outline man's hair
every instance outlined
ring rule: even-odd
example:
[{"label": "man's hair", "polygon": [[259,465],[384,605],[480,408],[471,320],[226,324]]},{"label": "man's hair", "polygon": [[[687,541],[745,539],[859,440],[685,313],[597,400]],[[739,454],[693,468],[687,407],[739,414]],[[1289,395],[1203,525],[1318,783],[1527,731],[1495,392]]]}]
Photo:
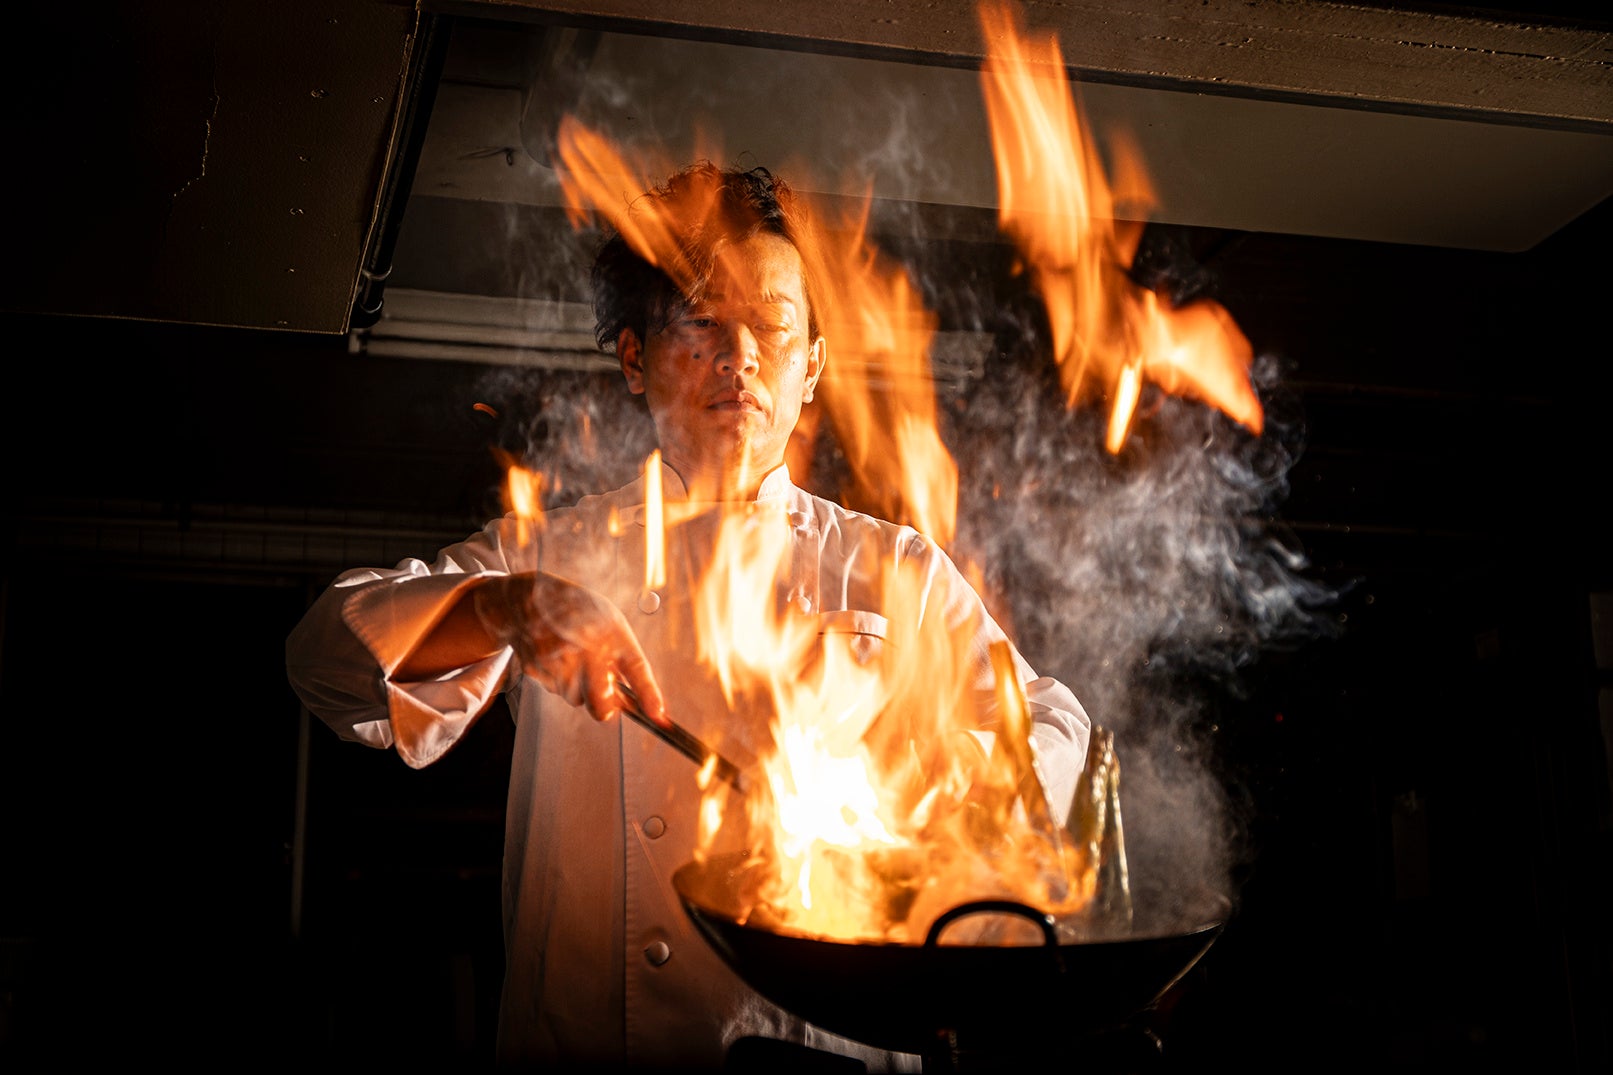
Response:
[{"label": "man's hair", "polygon": [[[777,234],[801,251],[807,228],[804,212],[790,186],[762,166],[747,170],[721,169],[709,162],[701,162],[684,169],[645,195],[630,210],[635,214],[654,214],[668,224],[691,271],[688,289],[681,289],[667,274],[636,251],[621,234],[612,232],[597,253],[591,272],[597,343],[602,350],[612,351],[622,331],[630,329],[643,341],[676,318],[681,310],[700,298],[711,276],[717,248],[763,233]],[[809,338],[817,338],[817,323],[803,265],[803,286],[806,293]]]}]

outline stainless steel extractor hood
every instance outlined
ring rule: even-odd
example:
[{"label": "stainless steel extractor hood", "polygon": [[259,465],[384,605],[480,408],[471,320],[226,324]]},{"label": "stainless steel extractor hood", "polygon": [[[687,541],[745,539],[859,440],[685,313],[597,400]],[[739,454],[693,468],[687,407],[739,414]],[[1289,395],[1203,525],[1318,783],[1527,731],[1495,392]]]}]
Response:
[{"label": "stainless steel extractor hood", "polygon": [[[544,125],[571,108],[619,140],[676,158],[695,152],[697,127],[732,158],[803,166],[800,178],[825,190],[989,215],[994,196],[973,74],[986,48],[972,5],[899,0],[781,4],[759,0],[599,0],[595,2],[343,0],[321,5],[183,2],[29,9],[10,23],[19,56],[4,75],[12,147],[1,305],[11,311],[155,320],[337,334],[368,325],[386,288],[515,298],[530,281],[477,264],[476,230],[450,234],[462,213],[554,208],[554,179],[544,155]],[[1028,26],[1056,33],[1099,138],[1124,128],[1141,143],[1167,223],[1505,251],[1528,249],[1613,193],[1613,74],[1607,26],[1562,0],[1552,16],[1409,4],[1377,5],[1281,0],[1077,0],[1022,5]],[[431,280],[393,275],[394,244],[408,238]]]}]

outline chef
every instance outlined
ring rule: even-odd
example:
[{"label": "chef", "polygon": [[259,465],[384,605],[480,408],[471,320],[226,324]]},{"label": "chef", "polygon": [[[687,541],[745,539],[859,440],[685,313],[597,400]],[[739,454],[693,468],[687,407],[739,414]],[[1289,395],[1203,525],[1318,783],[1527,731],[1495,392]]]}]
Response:
[{"label": "chef", "polygon": [[[915,530],[853,512],[797,488],[784,464],[786,443],[828,362],[800,252],[804,223],[793,192],[767,169],[725,170],[701,163],[645,195],[635,210],[675,224],[682,263],[677,284],[617,233],[602,246],[592,273],[598,340],[618,358],[629,391],[645,397],[662,453],[659,476],[668,513],[689,521],[667,530],[667,583],[645,588],[645,479],[547,514],[541,528],[510,515],[438,553],[434,560],[348,571],[317,599],[287,641],[288,676],[305,705],[344,738],[396,752],[410,767],[427,767],[447,752],[503,689],[516,722],[506,824],[503,888],[506,965],[497,1046],[500,1065],[712,1069],[741,1054],[735,1043],[771,1040],[861,1060],[870,1070],[917,1069],[917,1058],[881,1053],[805,1024],[749,990],[689,924],[670,880],[695,853],[699,796],[694,765],[622,711],[634,705],[653,722],[675,721],[743,766],[762,749],[766,726],[732,712],[696,657],[690,594],[712,551],[705,509],[740,504],[778,514],[788,526],[791,553],[772,599],[819,618],[823,632],[878,648],[889,626],[879,582],[893,567],[918,573],[928,614],[970,626],[982,686],[990,684],[989,648],[1005,636],[945,553]],[[1066,686],[1037,674],[1015,651],[1014,660],[1031,708],[1036,767],[1054,812],[1062,820],[1085,759],[1091,722]],[[433,908],[420,908],[421,927],[429,930]]]}]

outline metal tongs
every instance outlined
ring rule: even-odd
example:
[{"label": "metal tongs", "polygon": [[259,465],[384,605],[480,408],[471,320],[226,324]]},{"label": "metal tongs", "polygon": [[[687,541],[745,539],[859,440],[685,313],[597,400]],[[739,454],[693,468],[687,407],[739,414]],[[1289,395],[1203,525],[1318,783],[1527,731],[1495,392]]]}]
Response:
[{"label": "metal tongs", "polygon": [[637,695],[625,681],[618,679],[616,689],[628,703],[622,711],[702,768],[711,763],[713,774],[743,794],[746,790],[740,769],[686,729],[669,719],[665,727],[647,716]]}]

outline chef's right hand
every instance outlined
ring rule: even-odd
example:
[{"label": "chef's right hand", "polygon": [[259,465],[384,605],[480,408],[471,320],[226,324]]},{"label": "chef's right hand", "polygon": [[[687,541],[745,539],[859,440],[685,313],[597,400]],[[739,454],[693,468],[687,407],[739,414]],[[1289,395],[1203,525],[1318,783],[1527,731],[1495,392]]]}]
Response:
[{"label": "chef's right hand", "polygon": [[618,608],[596,591],[543,572],[490,578],[480,584],[474,594],[474,608],[485,629],[499,642],[512,647],[525,672],[546,688],[587,711],[598,721],[608,721],[634,702],[647,718],[666,727],[668,723],[664,698],[636,636]]}]

